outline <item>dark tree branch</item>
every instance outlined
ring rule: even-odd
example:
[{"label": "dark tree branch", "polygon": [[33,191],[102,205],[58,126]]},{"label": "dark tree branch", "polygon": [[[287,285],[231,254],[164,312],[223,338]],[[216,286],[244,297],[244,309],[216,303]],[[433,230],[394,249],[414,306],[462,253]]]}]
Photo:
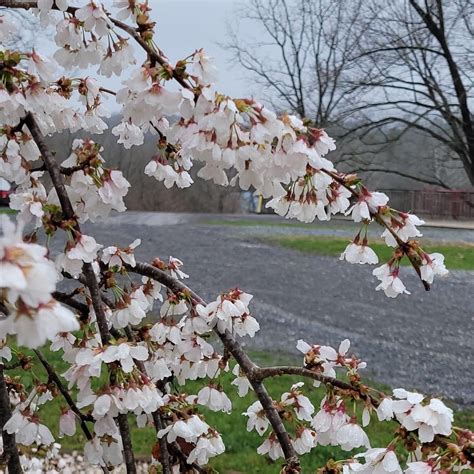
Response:
[{"label": "dark tree branch", "polygon": [[[29,112],[25,118],[25,122],[41,153],[43,161],[50,175],[64,214],[64,218],[72,222],[75,230],[80,234],[80,227],[74,212],[73,208],[66,190],[60,168],[45,143],[43,134],[39,128],[33,115]],[[101,297],[99,286],[91,263],[83,263],[83,275],[90,294],[92,303],[96,316],[97,324],[103,345],[107,345],[110,339],[110,334],[107,319]],[[125,462],[128,473],[136,474],[136,469],[127,418],[125,415],[119,415],[117,419],[123,443]]]},{"label": "dark tree branch", "polygon": [[38,350],[33,350],[46,371],[50,380],[55,383],[59,390],[71,409],[77,416],[79,420],[81,428],[85,435],[88,440],[92,440],[93,437],[85,421],[93,421],[93,419],[83,414],[78,408],[67,389],[64,385],[52,366],[51,366],[42,353]]},{"label": "dark tree branch", "polygon": [[11,418],[12,414],[10,404],[10,400],[4,374],[4,368],[3,364],[0,364],[0,428],[2,435],[3,442],[4,460],[5,460],[10,474],[19,474],[23,472],[20,461],[17,445],[16,446],[15,434],[9,434],[4,429],[6,422]]}]

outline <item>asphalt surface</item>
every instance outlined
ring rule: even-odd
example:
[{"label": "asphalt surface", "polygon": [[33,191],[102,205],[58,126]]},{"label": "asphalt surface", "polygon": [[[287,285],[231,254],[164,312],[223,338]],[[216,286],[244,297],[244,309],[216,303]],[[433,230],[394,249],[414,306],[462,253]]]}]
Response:
[{"label": "asphalt surface", "polygon": [[[400,386],[447,398],[465,408],[474,408],[474,272],[452,271],[447,278],[436,280],[431,292],[425,292],[413,271],[402,269],[402,279],[413,295],[403,295],[394,300],[385,297],[383,292],[375,292],[376,280],[371,274],[372,267],[351,265],[332,257],[313,256],[263,243],[260,237],[284,232],[289,233],[305,231],[300,229],[275,227],[243,227],[209,224],[208,219],[170,215],[165,218],[155,218],[150,214],[127,213],[87,227],[87,232],[104,245],[127,245],[138,237],[143,241],[136,253],[138,260],[149,260],[157,256],[164,259],[171,255],[184,261],[184,270],[191,275],[187,283],[207,299],[215,298],[218,293],[237,286],[255,296],[251,308],[262,326],[254,339],[246,339],[245,344],[249,347],[281,354],[297,354],[295,347],[299,337],[310,343],[337,345],[342,339],[349,338],[352,343],[351,351],[368,363],[367,376],[394,387]],[[474,232],[470,230],[436,229],[433,236],[427,228],[424,235],[441,240],[474,242]],[[354,228],[341,229],[329,228],[308,231],[339,235],[352,233]]]}]

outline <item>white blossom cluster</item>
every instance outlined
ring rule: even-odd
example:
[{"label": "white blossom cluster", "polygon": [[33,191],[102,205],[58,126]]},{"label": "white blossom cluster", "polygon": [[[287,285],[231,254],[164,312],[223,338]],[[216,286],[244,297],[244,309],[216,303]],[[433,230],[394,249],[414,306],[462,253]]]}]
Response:
[{"label": "white blossom cluster", "polygon": [[[143,144],[145,133],[159,134],[157,152],[145,169],[145,173],[164,182],[166,187],[187,187],[193,184],[189,172],[195,160],[203,163],[197,175],[224,186],[238,184],[243,191],[253,187],[255,193],[269,199],[268,204],[278,214],[308,222],[315,219],[328,220],[333,214],[342,213],[366,227],[375,217],[386,226],[382,236],[389,246],[397,247],[421,235],[416,226],[424,223],[416,216],[392,210],[388,206],[388,197],[382,193],[368,191],[358,179],[350,179],[339,173],[325,156],[336,145],[324,130],[311,127],[295,116],[286,115],[279,117],[262,104],[250,99],[233,99],[215,92],[213,85],[216,75],[215,66],[203,50],[198,50],[181,63],[180,90],[170,90],[166,83],[175,76],[159,62],[146,62],[135,69],[116,94],[116,100],[122,107],[122,122],[111,130],[126,148]],[[41,224],[47,204],[59,205],[54,188],[48,195],[36,174],[28,172],[27,162],[38,160],[40,154],[26,127],[16,129],[27,112],[33,112],[43,133],[84,130],[99,134],[107,127],[101,118],[107,116],[102,99],[104,92],[95,78],[71,79],[54,77],[59,68],[55,62],[34,51],[30,54],[10,58],[16,62],[27,61],[28,74],[12,78],[15,87],[10,90],[0,87],[0,122],[8,126],[8,133],[0,134],[0,150],[4,149],[0,169],[5,178],[20,185],[12,200],[13,208],[20,210],[23,219]],[[52,2],[48,1],[39,6],[41,21],[58,21],[56,40],[59,49],[55,56],[62,66],[83,68],[91,64],[99,65],[99,74],[108,76],[113,72],[120,74],[124,68],[135,65],[129,40],[117,35],[117,40],[110,40],[115,26],[101,6],[92,1],[61,20],[50,11]],[[104,168],[99,146],[89,141],[75,140],[71,156],[62,165],[71,169],[67,189],[80,222],[105,217],[111,209],[125,211],[123,200],[129,185],[121,172]],[[408,292],[398,276],[398,266],[403,253],[373,272],[382,281],[378,287],[391,297]],[[416,264],[425,283],[431,284],[434,276],[446,274],[442,256],[414,248]],[[378,263],[378,258],[363,238],[362,245],[356,237],[341,257],[352,263]],[[142,28],[152,28],[142,17],[147,15],[138,3],[115,2],[121,16],[139,21]],[[79,108],[69,99],[76,93],[79,99]],[[58,9],[67,8],[67,2],[61,2]]]},{"label": "white blossom cluster", "polygon": [[48,338],[52,340],[58,333],[74,331],[80,328],[75,316],[71,311],[54,300],[52,294],[55,290],[58,277],[54,265],[46,256],[46,249],[40,245],[23,242],[21,226],[16,227],[6,216],[2,216],[3,236],[0,236],[0,289],[8,314],[0,320],[0,339],[4,339],[9,334],[16,335],[17,343],[24,346],[35,348],[44,344]]},{"label": "white blossom cluster", "polygon": [[[104,94],[112,95],[121,108],[121,122],[111,130],[125,148],[142,145],[147,133],[157,136],[157,151],[143,171],[168,187],[186,188],[193,184],[189,170],[199,161],[199,177],[223,186],[235,185],[263,196],[277,214],[305,222],[328,220],[337,213],[347,215],[362,228],[340,257],[350,263],[377,264],[380,260],[368,244],[367,227],[375,221],[384,228],[381,238],[394,250],[390,259],[372,272],[380,282],[376,289],[393,298],[408,291],[399,277],[400,260],[408,258],[426,285],[447,273],[441,253],[426,253],[416,241],[422,219],[390,208],[386,194],[369,191],[356,176],[339,173],[326,157],[336,144],[325,132],[292,115],[279,116],[254,99],[233,99],[215,91],[216,70],[212,60],[201,48],[172,67],[154,42],[149,2],[114,0],[112,14],[96,1],[38,0],[36,12],[43,27],[53,25],[58,49],[51,59],[37,51],[17,52],[0,47],[0,176],[16,185],[9,206],[17,212],[17,225],[3,218],[3,234],[0,238],[0,307],[5,316],[0,319],[0,340],[15,335],[17,345],[35,349],[52,340],[50,351],[59,351],[68,368],[61,376],[74,400],[58,414],[59,436],[74,436],[86,420],[90,430],[83,455],[88,464],[110,469],[123,463],[128,441],[122,434],[121,422],[133,419],[138,427],[155,426],[157,441],[184,451],[186,469],[207,465],[211,458],[225,452],[224,439],[202,416],[202,408],[228,415],[234,408],[218,377],[229,370],[229,351],[238,362],[232,369],[232,383],[241,397],[258,396],[245,413],[248,429],[266,438],[256,451],[274,460],[288,456],[262,398],[261,382],[236,353],[235,346],[225,341],[254,336],[261,327],[248,308],[253,296],[237,288],[223,293],[207,305],[180,282],[188,277],[179,258],[155,259],[147,268],[160,272],[163,284],[142,271],[135,257],[140,238],[125,247],[101,244],[81,231],[80,224],[101,220],[113,211],[124,212],[129,183],[120,170],[107,169],[102,146],[89,138],[75,139],[57,170],[48,169],[43,142],[38,137],[65,131],[101,134],[107,127]],[[453,413],[441,400],[398,389],[389,397],[365,390],[359,372],[366,364],[349,353],[350,343],[346,338],[337,348],[298,341],[297,348],[304,356],[304,375],[313,380],[310,389],[299,381],[270,404],[286,426],[292,450],[298,455],[310,453],[317,445],[336,446],[347,452],[363,448],[367,451],[337,463],[338,473],[417,473],[442,472],[440,465],[462,471],[467,464],[460,447],[443,454],[430,448],[438,437],[453,437]],[[25,448],[20,460],[26,472],[61,472],[59,448],[48,426],[41,419],[43,405],[61,396],[55,388],[36,380],[28,389],[9,378],[6,385],[13,413],[3,429]],[[385,448],[372,448],[365,430],[375,412],[379,421],[396,420],[418,448],[403,472],[394,450],[401,435]],[[110,91],[94,78],[67,75],[95,66],[99,77],[126,76],[119,91]],[[62,231],[67,238],[62,252],[52,260],[47,248],[32,242],[44,232],[49,241]],[[0,359],[29,370],[29,359],[1,342]],[[77,315],[53,298],[59,280],[69,278],[76,288],[69,294],[55,294],[69,302]],[[5,10],[0,11],[0,41],[5,42],[18,26]],[[185,394],[187,382],[203,379],[197,394]],[[132,45],[134,39],[148,54],[142,63]],[[321,386],[326,392],[322,400],[313,396],[313,389]],[[174,457],[173,472],[183,472],[182,461]],[[222,355],[214,347],[215,337],[225,343]],[[28,240],[22,238],[23,226],[34,229]],[[349,381],[341,387],[335,374]],[[178,89],[169,86],[170,80],[178,82]],[[162,462],[154,451],[154,464]],[[136,270],[141,280],[130,277]]]}]

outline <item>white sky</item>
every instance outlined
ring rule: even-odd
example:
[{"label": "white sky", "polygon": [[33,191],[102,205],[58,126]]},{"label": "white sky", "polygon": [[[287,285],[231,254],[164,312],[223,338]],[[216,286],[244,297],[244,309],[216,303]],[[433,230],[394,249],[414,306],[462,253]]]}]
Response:
[{"label": "white sky", "polygon": [[217,87],[222,92],[235,97],[248,95],[248,83],[244,79],[244,72],[240,66],[231,67],[230,61],[231,57],[230,53],[218,45],[226,41],[227,33],[227,22],[233,23],[238,6],[244,4],[246,0],[152,0],[149,4],[153,6],[154,14],[157,25],[155,30],[159,46],[168,56],[173,64],[179,58],[185,57],[195,49],[202,47],[210,56],[214,57],[219,71],[219,81]]}]

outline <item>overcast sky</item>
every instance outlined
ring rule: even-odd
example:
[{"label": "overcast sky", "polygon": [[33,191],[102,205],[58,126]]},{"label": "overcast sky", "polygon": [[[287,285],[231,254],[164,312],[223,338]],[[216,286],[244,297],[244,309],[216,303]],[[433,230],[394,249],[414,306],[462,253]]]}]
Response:
[{"label": "overcast sky", "polygon": [[245,3],[245,0],[154,0],[149,3],[153,5],[154,15],[157,24],[156,28],[158,43],[173,63],[178,59],[186,56],[195,49],[201,47],[205,49],[209,55],[215,58],[219,73],[218,89],[223,92],[232,96],[241,96],[248,95],[248,82],[244,81],[245,72],[239,66],[231,67],[231,54],[218,44],[225,43],[227,36],[227,23],[235,22],[238,7]]}]

